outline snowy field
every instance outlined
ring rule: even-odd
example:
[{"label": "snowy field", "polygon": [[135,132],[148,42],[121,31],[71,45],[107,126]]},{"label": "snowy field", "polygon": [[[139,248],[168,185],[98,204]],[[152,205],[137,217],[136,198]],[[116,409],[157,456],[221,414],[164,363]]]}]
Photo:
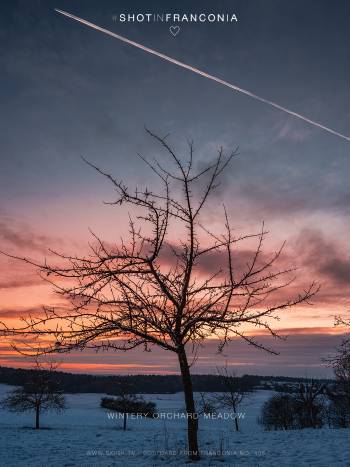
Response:
[{"label": "snowy field", "polygon": [[[128,420],[128,431],[121,430],[122,420],[113,420],[108,417],[106,410],[99,408],[101,394],[67,395],[68,409],[61,414],[51,413],[43,414],[41,423],[43,430],[33,430],[34,417],[33,413],[15,414],[0,410],[0,467],[40,467],[145,466],[158,466],[162,465],[181,466],[189,465],[183,450],[186,445],[186,421],[178,419],[157,419]],[[330,429],[277,432],[265,432],[256,422],[262,403],[272,394],[266,391],[258,391],[249,398],[241,409],[245,414],[244,420],[240,420],[241,432],[235,433],[233,420],[211,419],[200,419],[199,439],[201,448],[204,452],[203,458],[197,465],[210,466],[227,465],[231,466],[272,467],[286,466],[295,467],[303,466],[314,467],[350,466],[350,430],[336,430]],[[182,394],[172,395],[152,395],[146,398],[155,402],[159,413],[173,414],[183,410],[184,404]],[[0,385],[0,398],[12,387],[4,385]]]}]

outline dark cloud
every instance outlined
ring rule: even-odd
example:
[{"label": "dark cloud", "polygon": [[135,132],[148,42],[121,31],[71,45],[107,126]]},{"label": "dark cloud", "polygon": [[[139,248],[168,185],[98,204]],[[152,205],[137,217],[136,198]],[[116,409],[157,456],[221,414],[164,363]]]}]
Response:
[{"label": "dark cloud", "polygon": [[42,312],[42,308],[40,307],[32,307],[28,308],[22,307],[18,307],[16,308],[8,308],[0,309],[0,320],[5,319],[17,318],[22,317],[28,317],[29,315],[36,316],[40,315]]},{"label": "dark cloud", "polygon": [[339,258],[330,259],[326,260],[320,268],[320,272],[330,277],[335,281],[341,284],[350,284],[350,259],[343,259]]},{"label": "dark cloud", "polygon": [[[228,269],[228,260],[227,253],[224,248],[204,254],[198,258],[194,269],[200,274],[208,276],[216,273],[221,270],[225,274]],[[234,273],[240,275],[246,270],[253,260],[256,250],[252,249],[247,249],[242,246],[241,241],[232,246],[232,256]],[[174,255],[174,251],[178,254],[180,253],[180,249],[178,246],[166,243],[163,248],[160,258],[160,261],[171,266],[175,265],[176,261],[176,256]],[[270,260],[273,254],[262,251],[257,261],[257,266],[260,266]]]},{"label": "dark cloud", "polygon": [[[216,373],[218,367],[227,365],[238,374],[281,375],[312,377],[332,377],[332,371],[324,365],[323,359],[332,353],[346,335],[328,333],[326,328],[303,328],[294,330],[286,340],[278,340],[266,335],[258,335],[256,338],[258,342],[277,351],[280,355],[273,355],[249,345],[240,339],[234,338],[224,349],[222,353],[218,354],[218,341],[214,339],[207,340],[196,356],[196,359],[191,369],[194,374],[201,374]],[[73,352],[66,356],[62,355],[60,361],[62,361],[61,370],[77,372],[112,374],[118,373],[131,374],[179,373],[176,355],[153,347],[151,352],[143,352],[140,348],[127,352],[106,352],[102,357],[91,350],[80,352]],[[15,355],[7,355],[0,359],[0,364],[23,366],[23,357]],[[189,360],[194,357],[189,350]]]},{"label": "dark cloud", "polygon": [[5,256],[8,254],[18,255],[20,257],[32,257],[35,255],[50,255],[48,248],[63,244],[60,239],[50,237],[39,233],[30,226],[3,215],[0,219],[0,289],[12,289],[20,287],[29,287],[34,285],[38,285],[43,283],[42,279],[39,275],[35,267],[28,264],[23,261]]},{"label": "dark cloud", "polygon": [[[34,253],[47,253],[49,246],[53,246],[53,239],[41,234],[35,232],[32,228],[27,225],[21,224],[10,219],[5,220],[1,219],[0,222],[0,239],[2,250],[6,249],[5,244],[19,251],[23,250],[30,251]],[[54,243],[58,243],[56,239]]]},{"label": "dark cloud", "polygon": [[26,275],[27,276],[17,277],[0,277],[0,289],[12,289],[22,287],[29,287],[35,285],[39,285],[43,283],[43,281],[38,275],[34,276]]},{"label": "dark cloud", "polygon": [[298,149],[278,140],[273,140],[273,131],[269,128],[266,134],[271,135],[272,141],[266,141],[254,147],[244,148],[239,156],[232,163],[230,169],[223,179],[223,185],[225,189],[225,199],[229,200],[232,205],[238,205],[255,217],[267,219],[289,219],[297,214],[300,218],[304,218],[312,213],[320,212],[326,215],[333,214],[348,216],[350,209],[350,188],[348,182],[348,174],[350,170],[350,160],[344,158],[342,153],[329,153],[323,150],[315,151],[308,140]]},{"label": "dark cloud", "polygon": [[[350,285],[350,257],[334,239],[327,239],[321,231],[316,229],[304,229],[295,241],[296,251],[304,266],[314,271],[319,275],[321,279],[328,279],[331,283],[340,286]],[[349,295],[347,291],[341,290],[342,293]]]}]

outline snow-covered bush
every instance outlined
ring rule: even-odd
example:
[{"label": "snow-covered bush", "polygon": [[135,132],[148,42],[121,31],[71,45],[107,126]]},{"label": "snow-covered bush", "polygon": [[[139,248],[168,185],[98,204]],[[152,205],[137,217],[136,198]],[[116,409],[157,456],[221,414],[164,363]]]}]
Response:
[{"label": "snow-covered bush", "polygon": [[110,397],[103,397],[101,400],[101,407],[123,414],[123,429],[126,430],[126,422],[128,414],[140,415],[146,417],[153,417],[156,412],[156,404],[152,402],[147,402],[142,398],[132,394],[125,396],[119,396],[114,398]]},{"label": "snow-covered bush", "polygon": [[310,382],[300,384],[296,393],[292,394],[280,394],[272,396],[263,406],[261,415],[258,421],[268,430],[284,430],[310,428],[321,428],[325,423],[327,417],[327,413],[325,399],[325,389],[324,385],[316,381],[311,380]]},{"label": "snow-covered bush", "polygon": [[258,419],[258,422],[267,430],[288,430],[296,428],[296,419],[294,409],[294,398],[288,394],[279,394],[272,397],[264,403],[261,415]]}]

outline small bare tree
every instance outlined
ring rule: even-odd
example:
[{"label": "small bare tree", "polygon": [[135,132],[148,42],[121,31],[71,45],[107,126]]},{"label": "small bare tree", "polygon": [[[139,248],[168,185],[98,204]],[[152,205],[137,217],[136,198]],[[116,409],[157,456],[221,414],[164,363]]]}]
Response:
[{"label": "small bare tree", "polygon": [[240,379],[236,376],[235,372],[229,370],[226,365],[225,367],[217,369],[218,374],[222,383],[223,388],[223,392],[215,394],[215,399],[220,406],[227,409],[232,411],[235,415],[235,427],[236,431],[239,431],[238,416],[238,408],[246,396],[247,394],[245,390],[242,386]]},{"label": "small bare tree", "polygon": [[156,412],[156,405],[152,402],[146,402],[142,397],[135,394],[135,386],[129,382],[125,378],[121,378],[117,385],[116,392],[118,397],[103,397],[100,404],[102,408],[105,408],[119,413],[123,415],[123,430],[126,430],[127,426],[127,419],[130,413],[131,414],[141,415],[145,417],[153,417]]},{"label": "small bare tree", "polygon": [[59,389],[57,382],[53,379],[52,374],[58,366],[52,363],[44,364],[36,360],[34,368],[31,373],[29,380],[24,383],[23,386],[14,390],[5,397],[1,403],[2,407],[11,411],[16,412],[35,411],[35,428],[40,429],[40,416],[43,411],[51,410],[60,411],[66,409],[65,399],[62,393]]},{"label": "small bare tree", "polygon": [[300,428],[318,428],[322,426],[324,422],[325,409],[324,402],[325,387],[324,383],[312,379],[304,383],[299,384],[295,397],[295,410],[297,414]]},{"label": "small bare tree", "polygon": [[216,407],[215,402],[212,397],[208,397],[206,393],[205,392],[201,392],[200,391],[198,399],[194,402],[196,402],[197,413],[200,415],[212,415],[216,413]]},{"label": "small bare tree", "polygon": [[[133,385],[124,379],[121,379],[118,383],[116,390],[118,397],[118,407],[123,415],[123,430],[126,430],[127,422],[127,415],[130,411],[133,403],[136,399],[135,392]],[[101,403],[101,407],[107,408],[111,409],[111,400],[112,402],[112,406],[116,399],[106,398],[102,398]]]},{"label": "small bare tree", "polygon": [[[196,347],[209,336],[219,338],[219,351],[233,336],[239,336],[252,345],[264,349],[254,338],[244,332],[243,325],[263,328],[277,338],[276,332],[271,328],[271,319],[279,312],[308,301],[318,288],[313,284],[289,300],[275,294],[292,282],[288,275],[292,269],[274,269],[275,264],[282,252],[282,248],[268,258],[261,252],[267,232],[263,229],[259,234],[237,236],[231,227],[225,209],[222,231],[216,234],[203,224],[203,212],[209,198],[236,152],[226,157],[221,148],[214,162],[196,170],[193,158],[193,144],[189,142],[189,158],[184,162],[174,151],[166,140],[146,130],[165,149],[173,166],[156,161],[151,162],[140,156],[157,177],[162,186],[159,191],[147,188],[131,190],[122,182],[88,162],[95,169],[109,180],[118,196],[110,205],[127,205],[135,209],[137,219],[130,218],[129,226],[130,238],[112,246],[95,235],[90,254],[86,256],[70,256],[55,252],[57,264],[42,263],[25,258],[21,259],[40,268],[42,274],[52,282],[57,292],[71,301],[71,309],[65,313],[54,308],[44,308],[44,316],[27,318],[23,327],[14,329],[3,326],[3,333],[52,338],[52,345],[42,345],[40,353],[63,352],[86,348],[128,350],[142,345],[147,351],[152,346],[158,346],[177,355],[183,383],[188,422],[188,447],[190,458],[195,460],[200,458],[197,439],[198,419],[196,412],[187,350],[189,344]],[[257,240],[257,246],[249,258],[234,252],[236,245],[248,238]],[[213,272],[205,273],[202,266],[206,258],[223,259]]]}]

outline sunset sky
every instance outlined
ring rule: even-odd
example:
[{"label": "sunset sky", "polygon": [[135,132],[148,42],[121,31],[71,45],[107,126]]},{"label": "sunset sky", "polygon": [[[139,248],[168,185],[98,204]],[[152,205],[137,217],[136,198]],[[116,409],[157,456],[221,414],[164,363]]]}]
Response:
[{"label": "sunset sky", "polygon": [[[223,212],[217,207],[225,203],[235,228],[242,233],[259,231],[263,220],[270,233],[265,249],[268,254],[287,240],[283,264],[292,263],[298,266],[298,285],[303,286],[316,279],[322,287],[313,303],[282,314],[274,326],[290,336],[287,341],[271,342],[267,335],[258,337],[281,352],[279,356],[271,356],[235,340],[218,356],[214,340],[204,345],[193,372],[212,372],[226,362],[241,373],[325,376],[330,372],[321,362],[339,343],[347,329],[334,328],[334,315],[347,315],[350,310],[350,249],[349,245],[350,169],[350,143],[219,85],[110,38],[55,13],[54,8],[63,9],[274,101],[349,136],[350,118],[349,1],[339,1],[332,8],[329,1],[319,0],[284,2],[265,0],[211,2],[49,1],[1,1],[0,28],[1,100],[0,115],[0,249],[10,253],[42,260],[50,247],[69,253],[83,252],[92,230],[108,241],[116,241],[125,230],[126,212],[102,203],[114,199],[111,187],[82,161],[81,155],[134,186],[152,184],[154,180],[136,154],[165,157],[144,131],[145,125],[161,135],[170,134],[169,140],[179,154],[185,154],[188,137],[194,140],[196,165],[200,166],[214,157],[219,145],[229,151],[239,145],[239,154],[223,177],[222,183],[206,214],[207,226],[218,225]],[[45,304],[63,306],[62,302],[29,266],[2,256],[0,260],[0,319],[10,323]],[[178,372],[175,357],[158,349],[146,354],[139,350],[128,353],[78,353],[64,358],[62,369],[101,373],[174,373]],[[238,23],[182,23],[179,35],[172,37],[167,23],[117,23],[111,18],[118,13],[159,12],[203,12],[232,12],[237,15]],[[0,365],[21,366],[28,364],[1,342]]]}]

